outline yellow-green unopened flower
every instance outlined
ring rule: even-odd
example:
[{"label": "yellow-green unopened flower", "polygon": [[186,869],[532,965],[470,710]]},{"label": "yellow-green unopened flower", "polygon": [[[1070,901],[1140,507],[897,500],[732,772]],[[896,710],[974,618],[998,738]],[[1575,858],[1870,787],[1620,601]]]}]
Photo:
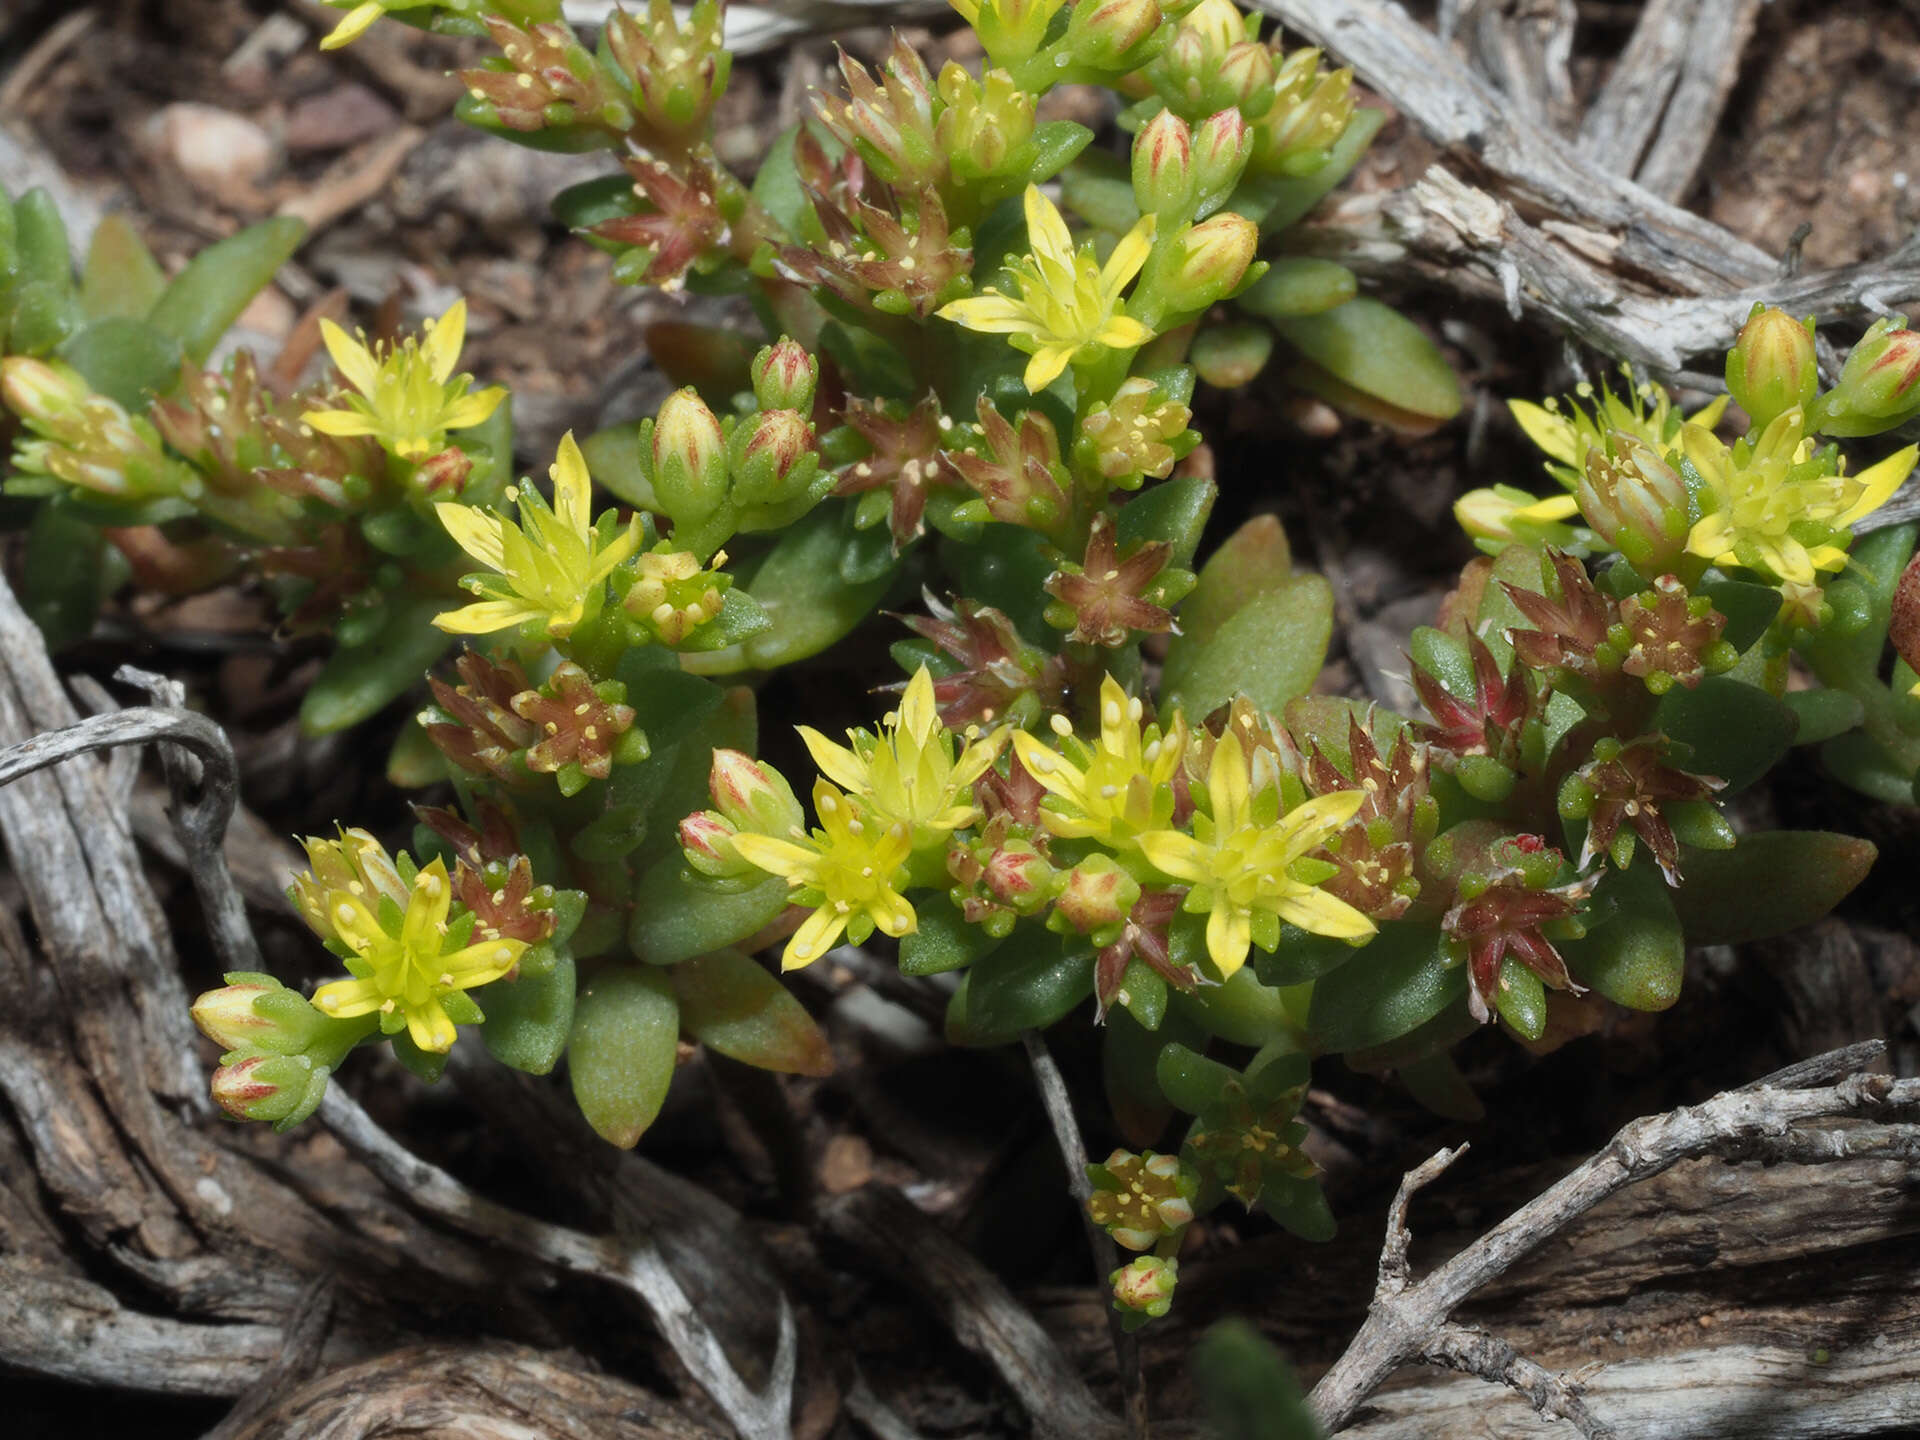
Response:
[{"label": "yellow-green unopened flower", "polygon": [[1681,433],[1681,448],[1704,483],[1698,496],[1703,513],[1688,535],[1687,548],[1692,554],[1722,566],[1740,565],[1796,586],[1811,585],[1817,572],[1844,569],[1849,528],[1885,503],[1913,469],[1920,449],[1907,447],[1857,475],[1831,473],[1834,463],[1818,452],[1805,430],[1805,412],[1795,406],[1771,422],[1751,446],[1744,439],[1729,448],[1702,425],[1688,424]]},{"label": "yellow-green unopened flower", "polygon": [[590,478],[582,455],[570,432],[562,437],[551,473],[555,496],[552,509],[532,484],[509,488],[507,496],[518,501],[519,525],[490,511],[456,503],[442,503],[434,507],[443,525],[463,550],[496,573],[469,576],[463,584],[482,599],[475,603],[435,617],[436,626],[453,633],[486,634],[533,621],[551,636],[564,639],[602,599],[606,577],[635,552],[641,539],[638,517],[621,529],[610,510],[595,524],[590,521]]},{"label": "yellow-green unopened flower", "polygon": [[968,742],[955,757],[955,739],[939,720],[931,673],[922,665],[908,685],[898,710],[885,716],[883,732],[877,736],[863,730],[848,731],[851,748],[834,743],[812,727],[798,727],[799,733],[822,773],[868,805],[879,820],[903,823],[917,839],[936,839],[974,822],[979,812],[972,802],[972,785],[994,761],[1004,740],[1004,731]]},{"label": "yellow-green unopened flower", "polygon": [[295,898],[308,923],[320,936],[346,950],[345,962],[353,977],[320,986],[312,1002],[324,1014],[341,1020],[377,1013],[383,1033],[393,1034],[404,1028],[421,1050],[443,1054],[452,1046],[456,1023],[477,1023],[484,1017],[465,991],[500,978],[513,970],[528,943],[499,936],[471,945],[472,916],[448,923],[453,891],[444,861],[438,859],[415,873],[409,886],[379,844],[362,831],[345,831],[339,841],[308,840],[307,847],[314,870],[295,881]]},{"label": "yellow-green unopened flower", "polygon": [[756,868],[786,879],[793,888],[794,902],[815,907],[790,940],[783,954],[783,969],[801,968],[830,951],[844,930],[858,944],[876,928],[895,938],[915,931],[918,917],[897,888],[912,844],[907,825],[875,816],[823,778],[816,782],[813,797],[819,826],[809,835],[794,827],[790,839],[742,831],[732,837],[736,853]]},{"label": "yellow-green unopened flower", "polygon": [[1031,356],[1023,379],[1030,393],[1044,389],[1089,347],[1133,348],[1154,337],[1149,327],[1123,313],[1120,291],[1138,274],[1150,253],[1155,219],[1145,215],[1117,244],[1103,267],[1096,259],[1090,242],[1076,249],[1060,212],[1035,186],[1027,186],[1024,203],[1031,253],[1015,262],[1016,298],[988,286],[980,296],[948,303],[937,314],[972,330],[1008,335],[1011,344]]},{"label": "yellow-green unopened flower", "polygon": [[1193,836],[1165,829],[1140,836],[1140,852],[1161,871],[1192,886],[1184,905],[1191,913],[1208,913],[1206,937],[1210,957],[1224,976],[1240,970],[1253,943],[1270,952],[1277,946],[1282,921],[1316,934],[1355,940],[1374,934],[1374,923],[1353,907],[1316,887],[1333,873],[1332,866],[1307,859],[1355,815],[1367,797],[1361,791],[1337,791],[1310,799],[1281,815],[1278,786],[1251,792],[1248,763],[1237,735],[1230,730],[1215,744],[1206,789],[1211,813],[1196,813]]},{"label": "yellow-green unopened flower", "polygon": [[421,338],[410,337],[380,351],[352,337],[329,319],[320,322],[323,339],[336,366],[357,393],[344,396],[348,408],[308,410],[301,418],[315,429],[332,436],[371,436],[401,459],[421,461],[445,449],[449,431],[466,429],[486,421],[506,395],[504,388],[494,387],[470,393],[471,376],[453,374],[464,342],[467,309],[462,298],[437,320],[428,321]]},{"label": "yellow-green unopened flower", "polygon": [[1158,725],[1142,729],[1143,704],[1129,696],[1111,676],[1105,677],[1101,693],[1101,735],[1096,745],[1076,739],[1063,716],[1052,719],[1062,748],[1054,750],[1033,735],[1018,731],[1012,740],[1022,765],[1050,794],[1041,818],[1051,832],[1064,838],[1092,838],[1110,845],[1127,846],[1145,830],[1164,828],[1174,809],[1171,783],[1180,769],[1187,736],[1185,721],[1176,713],[1163,734]]}]

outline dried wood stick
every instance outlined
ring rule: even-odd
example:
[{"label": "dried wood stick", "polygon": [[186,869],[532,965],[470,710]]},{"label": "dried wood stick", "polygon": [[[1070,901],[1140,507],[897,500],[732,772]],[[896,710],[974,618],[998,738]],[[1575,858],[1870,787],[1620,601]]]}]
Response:
[{"label": "dried wood stick", "polygon": [[333,1086],[318,1111],[322,1120],[353,1154],[416,1207],[466,1231],[563,1270],[588,1275],[615,1284],[639,1297],[674,1352],[746,1440],[789,1440],[791,1402],[797,1350],[795,1321],[784,1295],[779,1300],[779,1339],[769,1378],[757,1393],[738,1375],[715,1334],[696,1311],[652,1240],[594,1237],[516,1212],[474,1193],[448,1173],[415,1156],[379,1127],[342,1088]]},{"label": "dried wood stick", "polygon": [[1920,1079],[1895,1080],[1883,1075],[1853,1074],[1833,1084],[1785,1090],[1768,1083],[1724,1093],[1702,1104],[1631,1122],[1617,1133],[1608,1146],[1418,1283],[1406,1283],[1405,1209],[1412,1193],[1450,1164],[1458,1152],[1444,1152],[1409,1174],[1390,1212],[1379,1285],[1367,1319],[1356,1338],[1316,1386],[1309,1401],[1328,1432],[1338,1431],[1389,1373],[1420,1354],[1461,1302],[1605,1197],[1634,1182],[1660,1173],[1683,1158],[1723,1152],[1736,1145],[1782,1137],[1814,1119],[1920,1105]]},{"label": "dried wood stick", "polygon": [[1100,1406],[1082,1378],[1050,1336],[992,1273],[898,1192],[884,1185],[871,1184],[823,1206],[821,1218],[828,1232],[914,1292],[939,1315],[961,1344],[988,1361],[1031,1418],[1036,1434],[1056,1440],[1119,1440],[1122,1425]]},{"label": "dried wood stick", "polygon": [[1753,33],[1762,0],[1701,0],[1695,7],[1692,29],[1682,53],[1678,76],[1651,146],[1635,172],[1637,182],[1652,193],[1678,203],[1692,187],[1739,73],[1742,57]]},{"label": "dried wood stick", "polygon": [[1580,1385],[1522,1356],[1506,1341],[1459,1324],[1448,1323],[1423,1347],[1420,1358],[1427,1363],[1442,1366],[1514,1388],[1546,1419],[1565,1419],[1589,1440],[1612,1440],[1615,1430],[1593,1416],[1580,1396]]},{"label": "dried wood stick", "polygon": [[[1103,1282],[1120,1264],[1117,1248],[1109,1234],[1092,1220],[1088,1205],[1093,1190],[1087,1172],[1088,1158],[1064,1079],[1044,1039],[1036,1030],[1022,1031],[1022,1039],[1048,1119],[1065,1165],[1069,1186],[1092,1252],[1097,1281]],[[1148,1428],[1146,1388],[1137,1338],[1123,1327],[1119,1314],[1109,1304],[1106,1319],[1115,1354],[1123,1400],[1124,1418],[1130,1440],[1144,1440]]]},{"label": "dried wood stick", "polygon": [[1632,35],[1581,122],[1578,150],[1596,165],[1621,174],[1634,174],[1660,123],[1660,119],[1680,75],[1693,22],[1703,0],[1646,0]]}]

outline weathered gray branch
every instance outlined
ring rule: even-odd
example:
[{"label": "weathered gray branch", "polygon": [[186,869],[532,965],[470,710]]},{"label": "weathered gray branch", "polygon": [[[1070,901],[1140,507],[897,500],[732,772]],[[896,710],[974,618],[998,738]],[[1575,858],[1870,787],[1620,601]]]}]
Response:
[{"label": "weathered gray branch", "polygon": [[1388,1374],[1422,1354],[1432,1338],[1465,1300],[1606,1197],[1628,1185],[1660,1173],[1682,1159],[1791,1135],[1813,1121],[1867,1111],[1884,1113],[1920,1103],[1920,1080],[1894,1080],[1882,1075],[1852,1074],[1834,1084],[1798,1080],[1809,1088],[1780,1088],[1774,1079],[1723,1094],[1702,1104],[1631,1122],[1600,1152],[1418,1283],[1407,1284],[1405,1209],[1411,1194],[1457,1158],[1458,1152],[1444,1152],[1409,1175],[1391,1212],[1375,1298],[1360,1333],[1315,1388],[1310,1400],[1327,1430],[1339,1430]]}]

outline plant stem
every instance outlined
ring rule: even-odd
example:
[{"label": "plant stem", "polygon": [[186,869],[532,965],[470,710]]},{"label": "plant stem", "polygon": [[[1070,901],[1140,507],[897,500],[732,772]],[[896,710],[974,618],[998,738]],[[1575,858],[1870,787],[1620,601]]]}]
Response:
[{"label": "plant stem", "polygon": [[[1034,1030],[1022,1031],[1022,1040],[1031,1063],[1040,1097],[1068,1173],[1069,1183],[1086,1233],[1100,1280],[1119,1267],[1119,1256],[1110,1235],[1092,1221],[1087,1205],[1092,1187],[1086,1173],[1088,1158],[1064,1080],[1042,1036]],[[1107,1309],[1109,1332],[1115,1353],[1126,1431],[1131,1440],[1148,1440],[1147,1400],[1137,1338],[1123,1328],[1119,1314],[1109,1305]]]}]

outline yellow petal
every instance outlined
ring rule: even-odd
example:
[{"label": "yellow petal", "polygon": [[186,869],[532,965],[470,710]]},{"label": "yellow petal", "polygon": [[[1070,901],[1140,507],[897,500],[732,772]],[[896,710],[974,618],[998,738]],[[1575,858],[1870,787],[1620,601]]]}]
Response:
[{"label": "yellow petal", "polygon": [[360,979],[344,979],[320,986],[312,997],[313,1002],[324,1014],[337,1018],[353,1018],[370,1013],[383,1005],[385,998],[372,982]]},{"label": "yellow petal", "polygon": [[1730,401],[1730,394],[1722,394],[1694,414],[1685,418],[1687,424],[1695,425],[1711,431],[1719,424]]},{"label": "yellow petal", "polygon": [[932,678],[927,667],[923,664],[908,683],[899,711],[899,729],[923,745],[939,727]]},{"label": "yellow petal", "polygon": [[1303,887],[1276,903],[1279,918],[1309,932],[1334,938],[1355,939],[1373,935],[1377,928],[1374,923],[1354,907],[1316,888]]},{"label": "yellow petal", "polygon": [[1226,835],[1249,823],[1251,816],[1249,777],[1246,758],[1238,736],[1229,729],[1216,744],[1207,779],[1207,792],[1213,807],[1213,821],[1220,835]]},{"label": "yellow petal", "polygon": [[1034,323],[1032,312],[1026,307],[1003,295],[989,293],[948,303],[935,313],[942,318],[983,333],[1019,333],[1030,329]]},{"label": "yellow petal", "polygon": [[857,794],[865,793],[870,785],[869,767],[853,751],[830,740],[813,727],[795,727],[820,771],[847,792]]},{"label": "yellow petal", "polygon": [[549,469],[554,485],[554,513],[562,527],[569,533],[584,539],[590,527],[590,479],[584,457],[569,430],[559,442],[555,463]]},{"label": "yellow petal", "polygon": [[1035,185],[1029,185],[1024,194],[1023,205],[1028,232],[1029,247],[1036,257],[1071,267],[1073,256],[1073,246],[1070,233],[1059,211]]},{"label": "yellow petal", "polygon": [[507,396],[507,389],[495,386],[464,396],[445,410],[441,417],[442,428],[449,430],[464,430],[483,423]]},{"label": "yellow petal", "polygon": [[416,875],[409,902],[406,908],[402,931],[402,944],[413,955],[436,954],[451,904],[451,887],[444,859],[437,858]]},{"label": "yellow petal", "polygon": [[820,857],[816,851],[790,841],[744,831],[732,837],[736,851],[754,867],[796,883],[808,883],[817,871]]},{"label": "yellow petal", "polygon": [[1149,862],[1165,874],[1197,884],[1213,878],[1206,862],[1213,852],[1190,836],[1174,831],[1151,831],[1138,836],[1136,843]]},{"label": "yellow petal", "polygon": [[642,537],[640,516],[634,514],[624,531],[597,554],[588,572],[587,579],[589,586],[605,577],[638,550]]},{"label": "yellow petal", "polygon": [[[333,321],[324,318],[319,322],[323,341],[337,369],[363,395],[371,396],[376,386],[380,367],[368,347],[355,340]],[[363,31],[379,13],[379,6],[362,6],[373,11],[373,16],[359,28]],[[353,22],[351,14],[341,28]]]},{"label": "yellow petal", "polygon": [[1920,458],[1920,446],[1910,445],[1880,461],[1855,477],[1855,483],[1862,487],[1855,502],[1829,523],[1838,528],[1848,528],[1884,504],[1907,478]]},{"label": "yellow petal", "polygon": [[435,512],[447,532],[466,553],[497,572],[506,573],[503,522],[496,516],[475,506],[449,502],[435,504]]},{"label": "yellow petal", "polygon": [[1509,410],[1529,439],[1552,459],[1568,465],[1579,463],[1576,430],[1569,421],[1537,404],[1522,400],[1509,400]]},{"label": "yellow petal", "polygon": [[866,912],[877,928],[891,937],[897,938],[917,931],[917,914],[904,898],[889,890],[866,907]]},{"label": "yellow petal", "polygon": [[422,1051],[443,1054],[450,1049],[456,1037],[456,1029],[437,999],[430,999],[420,1006],[407,1006],[406,1017],[408,1032],[414,1043]]},{"label": "yellow petal", "polygon": [[1057,794],[1062,792],[1064,773],[1071,768],[1068,762],[1033,735],[1025,731],[1016,731],[1012,738],[1015,751],[1023,766],[1043,788]]},{"label": "yellow petal", "polygon": [[1143,323],[1124,315],[1116,315],[1109,318],[1095,334],[1094,339],[1099,343],[1117,349],[1134,348],[1145,344],[1154,337],[1155,332]]},{"label": "yellow petal", "polygon": [[316,410],[302,413],[302,421],[316,431],[338,437],[349,437],[381,434],[381,428],[372,420],[356,411],[346,410]]},{"label": "yellow petal", "polygon": [[845,928],[847,918],[829,906],[823,906],[810,914],[791,938],[783,953],[782,971],[802,968],[828,952]]},{"label": "yellow petal", "polygon": [[1029,392],[1036,394],[1045,389],[1064,371],[1078,347],[1063,345],[1044,346],[1034,353],[1025,369],[1023,381]]},{"label": "yellow petal", "polygon": [[530,621],[544,621],[549,617],[547,612],[516,600],[490,600],[476,603],[434,616],[434,625],[443,631],[456,634],[489,634]]},{"label": "yellow petal", "polygon": [[1705,516],[1694,524],[1689,534],[1686,548],[1689,553],[1716,563],[1731,559],[1731,528],[1724,512],[1716,512]]},{"label": "yellow petal", "polygon": [[420,349],[421,356],[426,362],[436,383],[444,384],[452,375],[464,343],[467,314],[466,304],[463,297],[456,300],[442,316],[427,325]]},{"label": "yellow petal", "polygon": [[374,0],[367,0],[346,15],[330,34],[321,40],[320,49],[327,50],[343,47],[361,36],[383,14],[383,7]]},{"label": "yellow petal", "polygon": [[1151,252],[1157,217],[1152,213],[1143,216],[1117,244],[1100,272],[1100,284],[1103,295],[1111,301],[1141,269]]},{"label": "yellow petal", "polygon": [[1206,936],[1209,955],[1224,977],[1230,977],[1243,966],[1251,943],[1250,919],[1246,911],[1228,904],[1224,895],[1217,895],[1215,906],[1209,915]]},{"label": "yellow petal", "polygon": [[529,946],[526,941],[496,937],[441,956],[434,962],[439,968],[440,974],[451,977],[454,987],[462,990],[486,984],[507,974]]}]

